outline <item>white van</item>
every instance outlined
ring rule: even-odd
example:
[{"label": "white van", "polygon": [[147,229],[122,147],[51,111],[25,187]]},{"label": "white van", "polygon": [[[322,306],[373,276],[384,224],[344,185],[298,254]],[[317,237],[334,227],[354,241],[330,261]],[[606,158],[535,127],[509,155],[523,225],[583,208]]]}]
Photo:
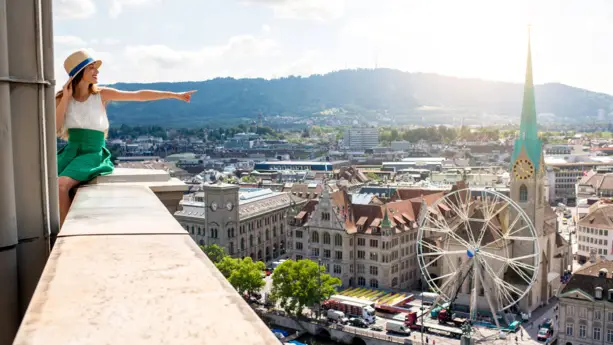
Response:
[{"label": "white van", "polygon": [[334,321],[338,323],[344,323],[348,322],[348,319],[342,311],[339,311],[331,309],[327,311],[327,319],[331,321]]},{"label": "white van", "polygon": [[405,326],[405,324],[401,322],[393,321],[387,321],[386,326],[386,331],[399,334],[405,335],[409,335],[411,334],[411,330],[409,326]]}]

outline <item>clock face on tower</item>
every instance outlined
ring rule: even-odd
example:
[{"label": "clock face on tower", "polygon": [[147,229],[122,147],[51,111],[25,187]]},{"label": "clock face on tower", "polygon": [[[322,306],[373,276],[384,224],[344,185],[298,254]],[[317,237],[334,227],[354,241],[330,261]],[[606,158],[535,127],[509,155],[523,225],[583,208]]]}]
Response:
[{"label": "clock face on tower", "polygon": [[526,159],[519,159],[514,163],[513,168],[513,173],[516,179],[523,180],[529,179],[529,178],[533,176],[534,172],[534,166],[531,161],[530,161]]}]

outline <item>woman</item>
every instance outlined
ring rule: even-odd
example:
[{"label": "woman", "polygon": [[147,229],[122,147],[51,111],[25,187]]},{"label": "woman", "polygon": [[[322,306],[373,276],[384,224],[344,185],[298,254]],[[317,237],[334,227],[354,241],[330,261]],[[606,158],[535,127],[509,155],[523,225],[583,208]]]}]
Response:
[{"label": "woman", "polygon": [[56,130],[59,136],[68,140],[68,144],[58,152],[58,175],[60,211],[60,226],[63,224],[71,204],[70,191],[79,184],[89,181],[97,176],[109,174],[113,171],[113,165],[110,159],[110,153],[105,146],[105,140],[109,125],[105,106],[112,101],[149,101],[167,99],[174,99],[190,102],[193,91],[178,93],[160,91],[144,90],[131,92],[121,91],[110,88],[97,87],[98,70],[103,62],[91,58],[86,52],[81,50],[70,55],[64,62],[64,67],[69,76],[69,80],[56,96]]}]

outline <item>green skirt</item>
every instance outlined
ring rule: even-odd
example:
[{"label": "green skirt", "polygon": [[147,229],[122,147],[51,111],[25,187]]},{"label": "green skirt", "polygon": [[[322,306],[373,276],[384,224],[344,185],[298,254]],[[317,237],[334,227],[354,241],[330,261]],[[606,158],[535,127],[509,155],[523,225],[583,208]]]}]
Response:
[{"label": "green skirt", "polygon": [[58,176],[65,176],[81,182],[89,181],[98,176],[112,173],[114,168],[111,159],[111,153],[105,146],[105,134],[99,131],[84,129],[68,129],[68,141],[67,145],[60,149],[57,154],[58,172]]}]

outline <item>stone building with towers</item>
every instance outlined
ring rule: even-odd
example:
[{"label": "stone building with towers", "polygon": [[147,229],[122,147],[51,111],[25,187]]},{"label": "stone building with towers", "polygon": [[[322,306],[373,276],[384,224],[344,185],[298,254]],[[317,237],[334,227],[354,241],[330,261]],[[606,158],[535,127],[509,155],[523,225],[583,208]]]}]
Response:
[{"label": "stone building with towers", "polygon": [[539,259],[539,272],[535,282],[526,296],[520,302],[520,308],[525,311],[531,311],[544,304],[557,294],[560,283],[560,278],[563,273],[572,262],[568,248],[568,243],[557,231],[557,216],[547,202],[545,192],[546,173],[543,152],[543,144],[538,134],[534,87],[533,82],[531,52],[529,43],[528,50],[527,66],[519,135],[515,142],[514,149],[511,159],[511,179],[510,194],[512,199],[525,211],[535,228],[540,248]]},{"label": "stone building with towers", "polygon": [[[460,188],[448,194],[438,208],[430,208],[424,224],[422,246],[428,248],[423,257],[424,274],[428,275],[428,282],[433,283],[459,306],[470,306],[470,311],[481,310],[496,314],[506,308],[529,312],[548,302],[558,292],[561,277],[571,261],[568,243],[557,231],[557,216],[545,199],[545,172],[542,142],[538,136],[531,57],[529,45],[520,129],[511,159],[510,200],[492,193],[477,193],[471,190],[472,196]],[[525,212],[523,216],[519,209]]]},{"label": "stone building with towers", "polygon": [[317,200],[310,200],[290,222],[290,230],[288,244],[291,259],[309,259],[319,262],[326,267],[328,273],[341,279],[343,287],[363,287],[385,289],[413,289],[419,287],[420,274],[416,258],[417,222],[423,203],[430,205],[442,196],[442,192],[419,196],[404,200],[400,199],[383,204],[379,202],[364,204],[352,203],[350,195],[343,189],[332,192],[326,187]]},{"label": "stone building with towers", "polygon": [[287,256],[288,220],[306,203],[305,199],[294,196],[289,193],[275,192],[269,189],[242,189],[237,185],[222,183],[203,185],[203,192],[196,193],[188,197],[181,202],[181,210],[174,213],[176,219],[199,245],[205,245],[216,244],[225,249],[226,253],[234,257],[242,258],[249,256],[254,260],[270,262]]}]

